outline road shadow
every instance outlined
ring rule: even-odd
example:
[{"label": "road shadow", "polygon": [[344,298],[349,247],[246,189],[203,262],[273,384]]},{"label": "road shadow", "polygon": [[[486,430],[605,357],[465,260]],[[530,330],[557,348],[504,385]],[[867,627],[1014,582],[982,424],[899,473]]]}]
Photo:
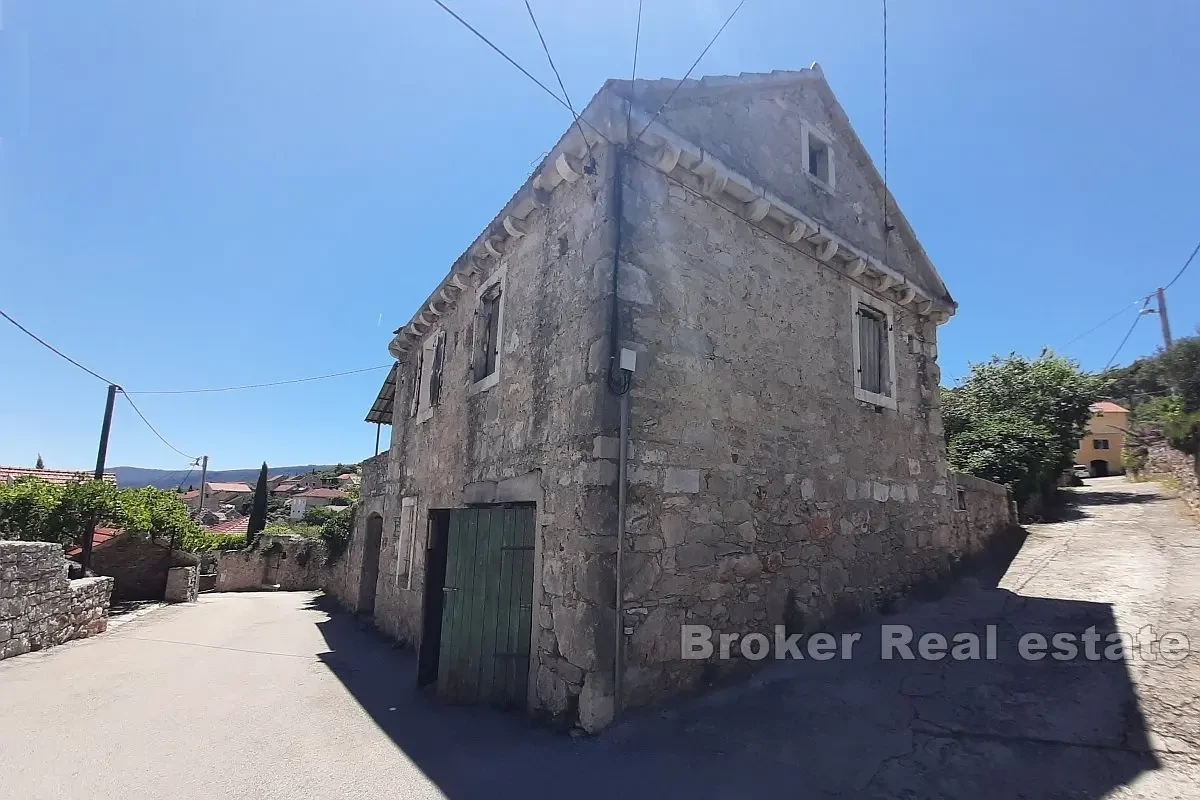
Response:
[{"label": "road shadow", "polygon": [[[518,716],[481,708],[448,706],[416,687],[417,658],[320,597],[313,606],[329,614],[318,626],[330,651],[319,657],[402,752],[449,798],[661,796],[728,799],[776,791],[787,797],[924,798],[1100,798],[1160,764],[1153,753],[1123,653],[1091,660],[1083,649],[1071,659],[1022,657],[1018,643],[1025,634],[1080,634],[1093,627],[1102,640],[1117,627],[1109,604],[1020,596],[995,586],[1025,536],[1017,530],[988,553],[963,567],[958,582],[925,587],[924,599],[897,605],[890,613],[847,629],[861,635],[849,660],[790,660],[758,664],[749,679],[659,709],[634,711],[597,737],[575,739]],[[910,660],[883,642],[898,630],[891,626],[909,626],[914,657],[922,634],[979,636],[979,660]]]},{"label": "road shadow", "polygon": [[1072,521],[1096,516],[1096,508],[1129,505],[1139,505],[1156,502],[1163,499],[1161,495],[1154,493],[1139,493],[1115,491],[1084,491],[1060,490],[1057,496],[1057,502],[1046,510],[1040,521],[1046,523]]}]

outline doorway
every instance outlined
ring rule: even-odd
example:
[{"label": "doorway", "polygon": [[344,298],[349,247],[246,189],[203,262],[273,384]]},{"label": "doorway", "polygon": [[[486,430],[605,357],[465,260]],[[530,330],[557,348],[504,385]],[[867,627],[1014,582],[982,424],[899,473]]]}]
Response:
[{"label": "doorway", "polygon": [[1090,472],[1093,477],[1107,477],[1109,474],[1109,470],[1108,461],[1101,459],[1097,459],[1090,462]]},{"label": "doorway", "polygon": [[451,510],[445,509],[434,509],[429,512],[426,548],[422,633],[418,657],[417,687],[429,686],[437,681],[440,652],[445,578]]},{"label": "doorway", "polygon": [[[441,596],[436,671],[437,695],[451,702],[521,709],[526,707],[531,640],[534,552],[535,506],[531,504],[505,504],[448,510],[446,521],[444,579],[436,585]],[[423,640],[431,640],[434,632],[431,607]]]},{"label": "doorway", "polygon": [[373,615],[375,606],[379,567],[383,521],[381,515],[374,513],[367,518],[364,542],[364,552],[360,575],[358,613],[365,615]]}]

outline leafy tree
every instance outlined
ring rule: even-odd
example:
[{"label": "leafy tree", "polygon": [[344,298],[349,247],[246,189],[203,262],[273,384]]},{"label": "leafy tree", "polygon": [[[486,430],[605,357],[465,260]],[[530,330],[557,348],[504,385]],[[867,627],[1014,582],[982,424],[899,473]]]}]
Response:
[{"label": "leafy tree", "polygon": [[948,445],[948,458],[953,468],[1011,486],[1019,502],[1040,491],[1051,489],[1060,474],[1071,466],[1076,448],[1090,418],[1090,405],[1100,396],[1106,381],[1080,370],[1076,363],[1045,350],[1036,360],[1014,354],[972,366],[970,374],[956,388],[943,391],[942,410]]},{"label": "leafy tree", "polygon": [[36,541],[54,541],[58,539],[51,534],[49,522],[59,504],[63,487],[40,480],[23,478],[10,485],[0,484],[0,539],[18,539]]},{"label": "leafy tree", "polygon": [[266,462],[263,462],[254,494],[246,535],[247,545],[252,544],[255,537],[263,531],[266,526],[269,494],[268,485],[268,468]]}]

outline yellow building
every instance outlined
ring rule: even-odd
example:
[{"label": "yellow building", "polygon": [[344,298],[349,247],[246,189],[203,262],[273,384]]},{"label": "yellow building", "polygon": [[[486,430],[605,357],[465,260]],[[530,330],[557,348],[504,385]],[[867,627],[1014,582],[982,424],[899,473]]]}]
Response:
[{"label": "yellow building", "polygon": [[1093,477],[1124,473],[1124,468],[1121,459],[1121,454],[1128,424],[1129,410],[1106,400],[1091,405],[1092,417],[1088,424],[1088,428],[1074,457],[1074,464],[1088,467]]}]

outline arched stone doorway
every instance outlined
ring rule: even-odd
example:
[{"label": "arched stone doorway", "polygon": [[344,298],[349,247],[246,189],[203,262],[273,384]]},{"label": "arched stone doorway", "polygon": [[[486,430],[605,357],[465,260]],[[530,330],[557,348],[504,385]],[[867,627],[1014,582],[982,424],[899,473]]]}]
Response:
[{"label": "arched stone doorway", "polygon": [[364,550],[360,577],[358,611],[361,614],[370,615],[374,613],[379,567],[383,521],[381,516],[376,513],[367,517],[364,541]]}]

